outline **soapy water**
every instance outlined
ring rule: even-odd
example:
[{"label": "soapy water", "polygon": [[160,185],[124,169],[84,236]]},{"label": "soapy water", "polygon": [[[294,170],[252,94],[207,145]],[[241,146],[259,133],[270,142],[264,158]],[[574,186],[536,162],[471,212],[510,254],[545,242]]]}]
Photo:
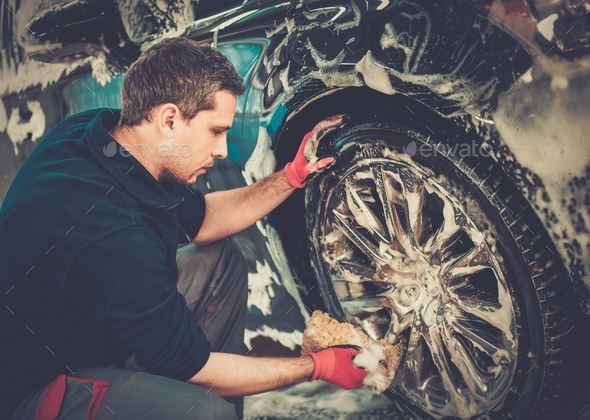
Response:
[{"label": "soapy water", "polygon": [[[470,59],[478,46],[471,46],[461,53],[462,58],[455,64],[454,68],[443,73],[431,74],[420,72],[419,68],[424,67],[425,53],[428,49],[437,48],[429,43],[437,41],[431,39],[431,16],[418,4],[406,2],[400,16],[415,27],[420,27],[420,36],[397,30],[392,23],[387,23],[380,37],[380,47],[384,50],[397,50],[402,53],[401,69],[397,70],[379,61],[372,50],[367,51],[356,63],[353,69],[349,70],[342,66],[348,50],[344,48],[330,60],[309,39],[306,44],[317,69],[310,72],[310,76],[321,80],[327,87],[358,86],[364,85],[389,96],[397,92],[395,86],[398,82],[426,87],[433,92],[444,98],[459,104],[461,108],[468,108],[474,115],[487,108],[499,81],[493,77],[477,82],[466,76],[465,68],[470,65],[468,74],[474,76],[485,63],[473,65]],[[317,19],[302,25],[296,25],[292,22],[287,37],[292,33],[307,29],[326,26],[326,20]],[[465,109],[460,109],[454,115],[465,114]]]},{"label": "soapy water", "polygon": [[588,108],[590,110],[590,59],[577,59],[572,62],[544,57],[539,59],[527,78],[520,81],[505,95],[501,97],[493,116],[499,135],[500,147],[506,146],[500,161],[513,175],[516,183],[540,217],[564,261],[567,270],[580,296],[586,296],[584,311],[590,310],[590,221],[590,142],[587,133]]},{"label": "soapy water", "polygon": [[19,109],[15,107],[11,110],[10,115],[7,120],[3,104],[1,105],[0,114],[0,131],[6,130],[6,134],[13,144],[15,156],[19,156],[19,150],[18,146],[22,144],[27,138],[34,142],[42,137],[46,127],[46,121],[45,114],[39,101],[28,101],[27,106],[30,116],[27,121],[22,121]]},{"label": "soapy water", "polygon": [[366,369],[369,372],[363,381],[363,385],[369,388],[375,393],[380,394],[390,387],[391,381],[391,372],[388,372],[384,363],[385,353],[383,346],[376,342],[372,341],[363,343],[359,336],[357,340],[353,340],[351,344],[359,346],[361,349],[352,362],[358,367]]},{"label": "soapy water", "polygon": [[[248,299],[248,307],[257,309],[265,316],[273,315],[272,301],[274,297],[274,287],[284,287],[294,300],[298,310],[305,321],[309,320],[309,315],[301,299],[278,232],[269,223],[265,218],[256,223],[256,228],[265,239],[265,244],[272,261],[256,260],[256,268],[254,272],[248,272],[248,279],[249,290]],[[266,128],[260,125],[258,139],[255,148],[245,165],[242,174],[245,181],[249,185],[273,173],[276,168],[276,159],[271,146],[271,140]],[[296,330],[285,332],[275,328],[266,330],[262,327],[254,331],[246,330],[246,344],[250,347],[253,338],[259,335],[264,335],[288,348],[293,349],[295,345],[301,341],[302,331]]]},{"label": "soapy water", "polygon": [[345,390],[322,381],[306,382],[278,390],[246,397],[244,414],[246,419],[342,419],[348,419],[381,420],[386,418],[392,420],[406,420],[408,417],[397,409],[392,401],[384,395],[377,395],[366,388],[361,388],[353,390]]}]

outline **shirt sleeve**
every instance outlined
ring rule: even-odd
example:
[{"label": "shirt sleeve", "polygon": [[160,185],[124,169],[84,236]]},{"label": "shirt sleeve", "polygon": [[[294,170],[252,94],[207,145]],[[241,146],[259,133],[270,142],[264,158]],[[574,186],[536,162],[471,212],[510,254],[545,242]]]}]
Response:
[{"label": "shirt sleeve", "polygon": [[64,288],[73,300],[94,319],[108,321],[116,337],[130,350],[135,353],[136,362],[152,373],[184,381],[195,375],[207,362],[210,352],[210,344],[188,309],[184,298],[177,290],[176,270],[167,266],[164,244],[156,234],[141,225],[124,228],[98,240],[82,250],[72,263]]},{"label": "shirt sleeve", "polygon": [[206,209],[204,196],[199,190],[184,186],[175,186],[175,191],[184,197],[184,202],[180,204],[177,208],[178,217],[181,229],[179,236],[179,243],[186,243],[193,240],[197,235],[203,223]]}]

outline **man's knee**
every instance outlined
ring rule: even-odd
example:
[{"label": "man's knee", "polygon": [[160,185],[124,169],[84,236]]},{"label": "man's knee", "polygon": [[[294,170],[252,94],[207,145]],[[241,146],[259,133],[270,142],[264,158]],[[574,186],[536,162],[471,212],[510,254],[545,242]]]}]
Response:
[{"label": "man's knee", "polygon": [[112,383],[103,399],[98,418],[102,418],[101,414],[107,417],[111,411],[121,418],[170,419],[236,419],[237,417],[234,405],[226,401],[222,398],[195,385],[161,376],[144,373],[137,373],[120,370],[110,369],[99,371],[98,375],[91,369],[85,372],[81,371],[108,381]]},{"label": "man's knee", "polygon": [[231,240],[226,238],[207,245],[203,245],[189,244],[178,249],[177,254],[177,263],[180,276],[188,274],[199,275],[202,277],[217,277],[219,281],[228,280],[232,278],[240,278],[245,281],[247,280],[247,264],[241,252],[234,244]]},{"label": "man's knee", "polygon": [[248,270],[246,261],[242,253],[235,244],[234,242],[227,238],[216,242],[220,248],[220,253],[222,260],[232,266],[232,268],[235,272],[240,274],[247,278]]},{"label": "man's knee", "polygon": [[213,244],[217,249],[216,251],[219,256],[219,267],[222,273],[217,280],[218,284],[213,288],[222,291],[229,291],[230,293],[226,295],[226,298],[233,300],[240,306],[246,303],[248,295],[248,272],[246,260],[234,242],[228,239],[224,239]]},{"label": "man's knee", "polygon": [[177,261],[179,273],[177,287],[186,300],[189,309],[194,310],[195,306],[199,304],[203,305],[220,304],[220,301],[229,302],[238,307],[245,307],[248,295],[248,272],[245,260],[238,248],[228,238],[206,245],[200,245],[190,244],[179,249],[177,253]]},{"label": "man's knee", "polygon": [[242,269],[247,271],[245,260],[241,252],[229,238],[225,238],[209,244],[196,244],[192,243],[179,247],[177,251],[177,261],[179,265],[196,264],[202,265],[203,261],[214,263],[218,261],[226,262],[235,261]]}]

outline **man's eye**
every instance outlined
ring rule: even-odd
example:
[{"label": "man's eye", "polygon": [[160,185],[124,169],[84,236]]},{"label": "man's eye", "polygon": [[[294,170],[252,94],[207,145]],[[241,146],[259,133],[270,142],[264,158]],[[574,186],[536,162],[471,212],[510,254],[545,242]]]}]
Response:
[{"label": "man's eye", "polygon": [[213,130],[213,132],[215,136],[219,136],[223,134],[223,131],[217,130]]}]

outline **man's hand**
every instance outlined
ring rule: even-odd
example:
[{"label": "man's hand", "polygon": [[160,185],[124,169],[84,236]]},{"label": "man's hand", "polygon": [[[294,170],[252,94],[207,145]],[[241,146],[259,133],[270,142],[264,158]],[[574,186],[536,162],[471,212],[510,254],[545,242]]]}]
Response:
[{"label": "man's hand", "polygon": [[316,154],[319,142],[324,135],[342,125],[344,115],[336,115],[322,121],[317,124],[310,132],[306,134],[301,143],[294,160],[286,165],[284,170],[288,180],[291,185],[296,188],[303,188],[309,175],[326,166],[334,161],[334,157],[328,157],[318,160]]},{"label": "man's hand", "polygon": [[332,347],[316,353],[307,353],[314,360],[314,369],[311,380],[320,379],[338,386],[344,389],[353,389],[362,387],[364,378],[369,372],[365,370],[357,367],[353,364],[353,358],[361,351],[351,347]]}]

